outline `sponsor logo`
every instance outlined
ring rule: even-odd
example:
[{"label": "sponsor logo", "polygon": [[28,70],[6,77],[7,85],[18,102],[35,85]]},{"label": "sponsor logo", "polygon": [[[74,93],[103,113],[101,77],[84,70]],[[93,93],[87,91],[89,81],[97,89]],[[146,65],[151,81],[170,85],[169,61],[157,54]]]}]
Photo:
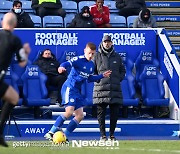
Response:
[{"label": "sponsor logo", "polygon": [[130,45],[145,46],[145,33],[105,33],[102,35],[107,35],[111,36],[113,44],[116,45]]},{"label": "sponsor logo", "polygon": [[78,40],[77,33],[35,33],[35,45],[63,45],[61,46],[66,45],[64,46],[71,45],[78,45]]}]

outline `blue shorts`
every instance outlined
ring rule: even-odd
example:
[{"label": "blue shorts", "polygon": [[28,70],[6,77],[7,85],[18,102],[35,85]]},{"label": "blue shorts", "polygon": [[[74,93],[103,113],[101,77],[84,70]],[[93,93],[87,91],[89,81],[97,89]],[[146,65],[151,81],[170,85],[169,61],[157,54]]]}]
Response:
[{"label": "blue shorts", "polygon": [[62,100],[62,105],[66,107],[69,106],[73,106],[76,108],[73,110],[77,110],[79,108],[83,107],[84,102],[85,100],[81,94],[79,90],[79,89],[74,88],[72,89],[68,87],[65,85],[64,84],[61,90]]}]

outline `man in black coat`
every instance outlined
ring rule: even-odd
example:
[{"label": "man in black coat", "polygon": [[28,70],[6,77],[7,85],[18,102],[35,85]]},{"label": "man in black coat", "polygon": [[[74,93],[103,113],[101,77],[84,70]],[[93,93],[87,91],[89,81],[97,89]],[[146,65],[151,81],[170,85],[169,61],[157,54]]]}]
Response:
[{"label": "man in black coat", "polygon": [[81,10],[82,11],[78,14],[77,14],[68,27],[71,28],[95,28],[96,26],[96,24],[94,22],[89,10],[89,7],[88,6],[84,6]]},{"label": "man in black coat", "polygon": [[39,66],[40,70],[46,75],[47,75],[47,89],[49,89],[49,86],[54,86],[58,88],[58,100],[57,100],[60,104],[61,102],[61,93],[60,95],[61,88],[66,79],[66,74],[64,73],[60,73],[59,74],[58,69],[60,65],[60,64],[56,59],[54,54],[52,53],[50,49],[46,49],[41,53],[43,54],[40,54],[38,58],[34,63],[34,64]]},{"label": "man in black coat", "polygon": [[95,55],[94,60],[95,68],[95,72],[96,74],[100,74],[105,71],[107,70],[111,70],[112,72],[110,78],[105,78],[98,82],[94,84],[93,99],[93,104],[97,104],[97,116],[100,128],[101,138],[101,140],[107,140],[105,129],[105,122],[106,108],[109,104],[110,112],[110,139],[112,140],[116,140],[115,136],[114,138],[114,133],[119,113],[119,106],[122,105],[123,99],[120,83],[123,79],[126,71],[121,58],[119,54],[115,52],[112,41],[110,36],[106,35],[103,38],[102,42],[99,46],[99,50]]},{"label": "man in black coat", "polygon": [[53,15],[58,16],[58,15],[64,18],[66,16],[66,12],[63,8],[62,10],[62,4],[60,0],[54,0],[54,2],[51,1],[53,0],[32,0],[32,6],[31,4],[32,9],[34,9],[35,10],[37,15],[41,17],[47,16],[49,15]]},{"label": "man in black coat", "polygon": [[17,24],[16,28],[34,28],[34,24],[30,17],[28,13],[25,12],[22,8],[22,2],[17,0],[15,0],[13,3],[13,8],[11,9],[11,13],[12,12],[16,15],[17,19]]},{"label": "man in black coat", "polygon": [[145,0],[116,0],[116,8],[119,9],[119,15],[126,17],[134,15],[139,15],[139,12],[144,8],[146,8]]}]

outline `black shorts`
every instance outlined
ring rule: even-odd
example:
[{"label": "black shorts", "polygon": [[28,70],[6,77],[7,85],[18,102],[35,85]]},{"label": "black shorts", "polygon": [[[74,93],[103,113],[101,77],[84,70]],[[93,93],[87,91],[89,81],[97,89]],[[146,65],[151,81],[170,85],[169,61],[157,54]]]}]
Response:
[{"label": "black shorts", "polygon": [[3,80],[0,80],[0,98],[2,98],[7,90],[9,86],[10,85],[6,84]]}]

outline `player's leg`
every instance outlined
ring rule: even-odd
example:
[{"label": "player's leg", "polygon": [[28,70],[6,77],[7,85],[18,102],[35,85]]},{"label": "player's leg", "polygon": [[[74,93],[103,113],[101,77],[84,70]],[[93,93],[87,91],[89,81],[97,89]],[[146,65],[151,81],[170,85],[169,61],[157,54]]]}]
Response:
[{"label": "player's leg", "polygon": [[83,112],[83,107],[81,107],[79,108],[74,111],[75,115],[75,117],[71,120],[66,129],[65,132],[64,132],[67,137],[69,136],[69,134],[73,132],[77,127],[81,121],[84,117]]},{"label": "player's leg", "polygon": [[53,136],[53,134],[59,130],[61,130],[61,126],[62,126],[65,120],[67,120],[71,115],[72,117],[72,115],[74,111],[74,106],[67,106],[65,109],[65,113],[61,115],[57,118],[55,123],[54,124],[51,128],[49,132],[45,134],[45,136],[44,137],[49,140],[52,140]]},{"label": "player's leg", "polygon": [[112,140],[116,140],[115,136],[114,138],[114,133],[116,126],[119,114],[119,106],[121,105],[117,104],[111,104],[109,105],[110,111],[110,139]]},{"label": "player's leg", "polygon": [[4,146],[8,146],[4,140],[3,134],[5,125],[8,118],[11,112],[15,105],[17,105],[19,99],[19,95],[18,94],[12,87],[7,85],[8,84],[2,83],[1,86],[1,97],[5,102],[2,108],[0,118],[0,145]]},{"label": "player's leg", "polygon": [[98,104],[97,107],[97,117],[100,129],[101,138],[100,139],[105,141],[106,140],[107,140],[106,136],[105,125],[105,120],[106,110],[107,104]]}]

